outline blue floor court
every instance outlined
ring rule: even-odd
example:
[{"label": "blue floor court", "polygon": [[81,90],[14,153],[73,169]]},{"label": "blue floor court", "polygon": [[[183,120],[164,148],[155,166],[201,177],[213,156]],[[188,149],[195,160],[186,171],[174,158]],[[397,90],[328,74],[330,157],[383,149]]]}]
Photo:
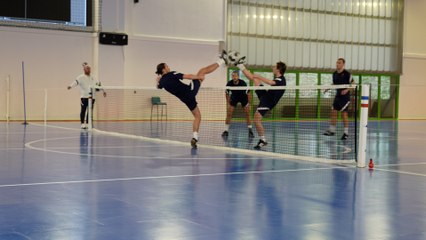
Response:
[{"label": "blue floor court", "polygon": [[230,239],[247,240],[292,239],[320,240],[397,239],[409,240],[426,239],[426,121],[383,121],[369,123],[368,148],[367,157],[374,159],[375,169],[371,170],[347,165],[324,164],[232,152],[227,152],[201,147],[196,150],[186,146],[116,137],[79,130],[79,123],[52,123],[45,127],[37,124],[23,125],[19,123],[0,123],[0,240],[57,240],[101,239],[176,240],[221,240]]}]

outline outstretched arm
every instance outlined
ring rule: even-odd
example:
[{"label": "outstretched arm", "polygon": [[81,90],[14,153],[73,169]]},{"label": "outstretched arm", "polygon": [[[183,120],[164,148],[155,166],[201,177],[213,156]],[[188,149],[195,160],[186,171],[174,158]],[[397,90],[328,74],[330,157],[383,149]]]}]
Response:
[{"label": "outstretched arm", "polygon": [[275,85],[276,83],[275,81],[268,79],[256,74],[252,74],[249,70],[247,70],[243,64],[241,64],[237,66],[239,67],[239,68],[243,73],[250,81],[254,81],[256,86],[257,85],[258,85],[257,83],[263,82],[270,85]]},{"label": "outstretched arm", "polygon": [[272,80],[266,78],[259,75],[254,74],[254,78],[256,78],[256,79],[269,85],[276,85],[276,82]]},{"label": "outstretched arm", "polygon": [[76,80],[74,80],[67,88],[68,90],[72,88],[73,87],[74,87],[78,85],[78,81]]}]

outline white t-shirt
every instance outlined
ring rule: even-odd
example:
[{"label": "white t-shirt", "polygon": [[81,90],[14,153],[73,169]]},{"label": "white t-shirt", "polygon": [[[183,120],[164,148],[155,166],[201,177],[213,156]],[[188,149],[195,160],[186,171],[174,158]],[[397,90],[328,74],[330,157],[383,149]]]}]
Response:
[{"label": "white t-shirt", "polygon": [[94,100],[96,94],[91,94],[92,88],[94,88],[96,86],[100,86],[100,82],[95,80],[91,75],[88,75],[82,74],[78,76],[75,81],[73,81],[70,85],[70,87],[73,87],[78,85],[80,88],[80,94],[81,98],[89,98],[91,95]]}]

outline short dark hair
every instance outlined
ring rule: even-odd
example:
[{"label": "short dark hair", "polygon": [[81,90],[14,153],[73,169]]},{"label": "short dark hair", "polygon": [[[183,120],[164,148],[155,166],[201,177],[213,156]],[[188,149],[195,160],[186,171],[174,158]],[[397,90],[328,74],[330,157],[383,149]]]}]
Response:
[{"label": "short dark hair", "polygon": [[156,72],[154,72],[158,75],[161,75],[163,72],[164,67],[165,69],[165,63],[161,63],[159,64],[158,64],[156,68]]},{"label": "short dark hair", "polygon": [[283,75],[286,71],[287,66],[286,65],[284,62],[280,61],[276,63],[276,65],[277,69],[281,72],[279,73]]},{"label": "short dark hair", "polygon": [[239,75],[239,70],[236,70],[232,71],[232,74],[236,74]]},{"label": "short dark hair", "polygon": [[345,65],[345,59],[343,58],[338,58],[338,62],[340,59]]}]

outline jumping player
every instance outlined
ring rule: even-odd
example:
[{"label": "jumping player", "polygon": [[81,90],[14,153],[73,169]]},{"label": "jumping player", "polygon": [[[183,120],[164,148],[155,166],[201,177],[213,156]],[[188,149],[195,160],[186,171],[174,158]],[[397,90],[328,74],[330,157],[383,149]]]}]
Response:
[{"label": "jumping player", "polygon": [[[222,137],[227,137],[229,134],[229,128],[234,110],[239,102],[243,108],[245,113],[248,130],[248,134],[250,138],[253,138],[254,136],[250,119],[250,108],[251,96],[248,90],[236,90],[226,89],[226,99],[228,104],[228,108],[226,120],[225,119],[226,130],[222,133]],[[226,87],[246,87],[247,85],[243,80],[239,78],[239,72],[240,71],[236,70],[232,72],[232,80],[228,81]]]},{"label": "jumping player", "polygon": [[[256,93],[260,101],[256,111],[254,115],[254,121],[258,134],[260,138],[257,145],[253,148],[257,149],[261,149],[262,147],[267,145],[267,143],[264,132],[264,128],[262,124],[262,119],[264,115],[275,107],[283,95],[286,90],[256,90]],[[286,86],[286,80],[284,74],[286,71],[286,64],[282,62],[277,62],[275,66],[273,66],[272,70],[274,75],[274,79],[272,80],[263,77],[259,75],[253,74],[245,68],[244,63],[244,56],[236,64],[237,66],[244,74],[249,80],[253,81],[255,86],[260,86],[264,83],[273,86]]]},{"label": "jumping player", "polygon": [[[170,70],[169,66],[165,63],[161,63],[157,65],[156,72],[157,76],[157,87],[161,89],[164,88],[164,89],[178,98],[185,104],[194,116],[193,127],[193,137],[191,140],[191,145],[193,148],[197,148],[198,135],[201,119],[201,114],[199,109],[197,105],[196,96],[199,90],[201,83],[205,78],[205,75],[210,73],[216,70],[219,66],[227,64],[224,59],[227,58],[225,50],[220,59],[215,63],[200,69],[197,74],[185,74],[176,72]],[[183,79],[188,79],[193,81],[188,85],[182,82]]]},{"label": "jumping player", "polygon": [[[328,129],[324,133],[324,135],[329,136],[334,136],[336,131],[337,119],[337,113],[339,110],[342,114],[342,118],[344,126],[344,132],[340,140],[345,140],[349,138],[348,129],[349,129],[348,124],[348,109],[350,102],[350,89],[336,89],[336,93],[332,107],[330,125]],[[339,57],[336,63],[336,70],[333,74],[333,84],[336,85],[351,84],[352,80],[351,73],[345,70],[345,59]]]}]

